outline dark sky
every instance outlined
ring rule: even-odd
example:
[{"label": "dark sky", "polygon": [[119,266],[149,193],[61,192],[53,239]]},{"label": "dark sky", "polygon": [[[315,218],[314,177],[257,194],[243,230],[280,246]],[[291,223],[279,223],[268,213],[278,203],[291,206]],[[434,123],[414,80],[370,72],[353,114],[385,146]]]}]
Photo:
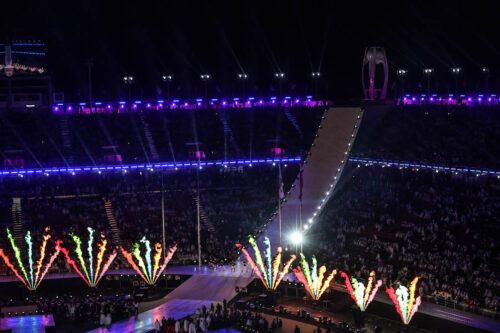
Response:
[{"label": "dark sky", "polygon": [[57,90],[66,92],[67,99],[74,99],[79,89],[83,98],[87,93],[87,76],[85,60],[92,57],[94,61],[94,93],[97,99],[108,100],[124,96],[122,75],[129,74],[136,76],[133,95],[154,98],[162,86],[161,75],[167,73],[176,76],[171,89],[182,97],[203,97],[199,74],[210,73],[213,78],[209,84],[210,95],[237,95],[242,88],[235,75],[244,71],[250,76],[246,84],[247,92],[268,96],[279,88],[272,75],[279,70],[287,74],[282,89],[298,96],[311,88],[311,71],[322,72],[321,88],[328,84],[328,96],[337,99],[359,98],[361,94],[360,71],[364,47],[373,45],[385,47],[390,63],[391,85],[395,79],[395,70],[402,67],[409,70],[408,81],[416,90],[419,82],[423,83],[422,70],[425,66],[435,68],[435,89],[446,93],[454,83],[449,68],[457,65],[465,69],[460,84],[466,91],[478,91],[485,85],[479,71],[483,65],[492,68],[491,88],[496,84],[495,65],[500,57],[498,18],[500,9],[497,1],[403,1],[395,2],[369,1],[366,6],[360,1],[263,1],[259,2],[238,0],[218,1],[158,1],[154,0],[126,1],[40,0],[36,1],[12,1],[3,8],[0,23],[0,38],[4,40],[15,39],[41,39],[47,43],[47,68],[53,73]]}]

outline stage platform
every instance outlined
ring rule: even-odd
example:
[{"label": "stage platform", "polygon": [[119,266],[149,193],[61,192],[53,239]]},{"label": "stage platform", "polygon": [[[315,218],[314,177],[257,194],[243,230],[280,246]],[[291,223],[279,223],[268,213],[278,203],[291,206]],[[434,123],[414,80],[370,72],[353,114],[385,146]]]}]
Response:
[{"label": "stage platform", "polygon": [[[147,332],[152,329],[156,318],[168,317],[181,318],[191,314],[204,305],[222,301],[225,297],[228,301],[236,295],[235,287],[247,286],[254,278],[248,268],[244,268],[239,261],[236,266],[236,272],[231,272],[230,266],[223,270],[213,270],[207,267],[202,267],[200,271],[196,266],[176,266],[167,268],[167,274],[191,275],[184,283],[158,302],[158,306],[150,310],[141,313],[136,317],[113,324],[110,329],[101,328],[91,331],[92,333],[117,332]],[[423,302],[419,310],[420,313],[492,332],[500,332],[500,322],[497,320],[453,309],[427,302]],[[6,318],[0,320],[0,329],[12,328],[14,332],[44,332],[44,326],[55,325],[52,316],[30,316]],[[391,300],[382,292],[378,292],[375,301],[393,305]],[[135,272],[127,270],[109,272],[109,274],[135,274]],[[339,291],[346,292],[345,286],[335,284],[334,288]],[[288,275],[284,280],[294,280],[293,275]],[[50,278],[63,278],[56,273]],[[64,274],[64,278],[73,277],[68,275]]]},{"label": "stage platform", "polygon": [[[238,265],[235,272],[231,272],[229,267],[225,270],[214,271],[204,267],[200,270],[195,267],[172,268],[168,273],[173,274],[192,274],[192,276],[163,299],[165,303],[129,319],[114,323],[109,329],[105,328],[99,328],[91,331],[88,333],[129,333],[136,332],[140,333],[147,332],[153,329],[156,319],[161,320],[163,316],[178,319],[191,315],[204,305],[208,307],[213,303],[221,302],[225,299],[228,301],[236,296],[235,287],[247,286],[253,279],[249,271],[241,271],[240,265]],[[223,330],[219,332],[238,332]]]},{"label": "stage platform", "polygon": [[54,321],[52,315],[32,315],[30,316],[10,317],[4,318],[0,318],[0,330],[6,330],[11,329],[13,333],[36,333],[45,332],[45,326],[54,326]]}]

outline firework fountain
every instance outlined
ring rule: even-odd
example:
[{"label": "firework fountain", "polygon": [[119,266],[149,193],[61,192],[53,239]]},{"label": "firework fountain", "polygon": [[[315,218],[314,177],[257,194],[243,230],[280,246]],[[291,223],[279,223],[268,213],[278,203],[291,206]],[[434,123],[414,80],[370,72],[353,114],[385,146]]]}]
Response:
[{"label": "firework fountain", "polygon": [[341,272],[341,276],[345,279],[345,285],[349,293],[354,301],[361,311],[365,311],[368,306],[373,300],[379,288],[382,284],[382,280],[378,280],[374,286],[375,275],[375,271],[371,271],[368,281],[367,286],[353,277],[349,278],[345,272]]},{"label": "firework fountain", "polygon": [[59,240],[56,242],[57,246],[57,249],[63,253],[67,262],[85,282],[90,287],[96,287],[99,282],[105,274],[116,257],[118,253],[114,250],[108,256],[107,261],[103,264],[104,255],[107,248],[108,242],[103,234],[101,232],[101,239],[97,246],[98,249],[96,259],[95,272],[94,269],[94,257],[93,253],[94,235],[95,230],[89,227],[88,226],[89,238],[87,243],[88,263],[88,270],[87,266],[82,248],[83,243],[80,237],[73,233],[69,234],[75,244],[75,252],[78,263],[71,258],[70,251],[62,246],[63,242]]},{"label": "firework fountain", "polygon": [[264,243],[266,246],[265,255],[266,263],[264,263],[261,253],[255,240],[253,237],[249,236],[249,241],[254,251],[255,257],[255,262],[246,249],[240,244],[236,244],[236,246],[241,248],[254,273],[258,276],[264,285],[268,290],[275,290],[281,282],[284,277],[288,272],[292,263],[296,259],[296,255],[291,255],[291,257],[284,265],[283,269],[280,272],[280,268],[282,256],[282,248],[278,246],[276,255],[273,260],[271,253],[271,246],[269,238],[265,236]]},{"label": "firework fountain", "polygon": [[28,251],[27,255],[28,259],[28,271],[24,265],[21,252],[19,248],[15,243],[14,238],[10,230],[7,227],[7,235],[19,268],[22,272],[19,272],[15,265],[10,260],[8,256],[3,249],[0,248],[0,256],[8,267],[12,270],[16,277],[30,290],[36,290],[50,268],[60,251],[57,247],[54,253],[46,260],[47,243],[51,239],[51,235],[48,234],[49,228],[45,229],[46,234],[44,234],[40,250],[39,258],[35,264],[33,256],[33,244],[30,231],[26,232],[25,240],[28,247]]},{"label": "firework fountain", "polygon": [[399,315],[401,316],[403,323],[407,325],[411,320],[414,315],[418,310],[421,303],[421,297],[419,296],[415,298],[416,285],[420,277],[416,277],[410,284],[409,289],[405,286],[400,285],[395,291],[392,287],[387,289],[386,291],[393,302]]},{"label": "firework fountain", "polygon": [[152,251],[150,241],[143,237],[140,241],[144,246],[146,250],[144,258],[141,255],[140,244],[135,242],[131,252],[126,251],[122,246],[120,248],[125,258],[136,272],[150,285],[154,285],[177,249],[177,244],[171,247],[161,263],[162,253],[162,247],[160,243],[155,243],[155,253],[153,256],[153,264],[151,261],[151,253]]},{"label": "firework fountain", "polygon": [[300,266],[293,270],[297,278],[304,286],[306,290],[311,296],[315,300],[319,300],[323,294],[330,285],[333,279],[337,272],[336,269],[332,271],[325,280],[324,278],[327,271],[326,266],[321,266],[318,274],[317,261],[313,255],[312,262],[312,270],[310,267],[303,254],[300,254],[301,260]]}]

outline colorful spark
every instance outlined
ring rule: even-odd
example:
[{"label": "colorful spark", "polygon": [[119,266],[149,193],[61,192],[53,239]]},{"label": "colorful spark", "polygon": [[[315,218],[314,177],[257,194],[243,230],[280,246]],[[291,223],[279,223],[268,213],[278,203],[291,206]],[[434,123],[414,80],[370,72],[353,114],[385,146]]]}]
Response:
[{"label": "colorful spark", "polygon": [[154,285],[165,269],[168,263],[171,259],[177,248],[177,245],[171,246],[161,264],[161,258],[163,250],[160,243],[155,243],[155,253],[153,256],[153,266],[151,262],[151,250],[150,241],[144,237],[139,241],[144,244],[146,248],[145,261],[141,255],[140,244],[136,243],[133,245],[132,252],[128,252],[122,247],[120,247],[122,253],[132,267],[147,284]]},{"label": "colorful spark", "polygon": [[[15,276],[30,290],[36,290],[47,273],[59,252],[56,247],[56,250],[47,263],[43,263],[46,256],[47,242],[52,237],[48,234],[44,234],[42,244],[40,247],[40,252],[38,260],[36,260],[36,268],[35,265],[35,261],[33,257],[33,244],[30,231],[27,232],[24,238],[28,246],[28,251],[27,255],[28,259],[29,277],[23,262],[20,249],[15,243],[14,238],[10,230],[7,227],[7,236],[9,240],[19,267],[22,273],[22,276],[16,267],[10,260],[8,256],[3,249],[0,249],[0,256],[8,267],[12,270]],[[41,275],[40,273],[43,267],[44,269]],[[45,232],[48,232],[48,227]]]},{"label": "colorful spark", "polygon": [[254,273],[258,276],[264,285],[268,290],[276,290],[283,278],[288,272],[292,263],[296,259],[296,255],[291,255],[291,257],[285,264],[281,272],[279,269],[281,264],[282,252],[282,248],[278,246],[276,255],[273,261],[271,254],[271,246],[269,238],[265,236],[264,243],[266,246],[265,254],[267,263],[267,268],[262,259],[261,253],[255,240],[253,237],[249,236],[249,241],[254,251],[255,261],[252,258],[246,249],[240,244],[236,244],[236,246],[241,248]]},{"label": "colorful spark", "polygon": [[418,309],[421,303],[421,298],[419,295],[416,299],[415,296],[416,286],[420,277],[416,277],[410,284],[409,291],[406,286],[400,285],[395,291],[392,287],[387,289],[386,291],[393,302],[399,315],[401,316],[403,323],[407,325],[411,320]]},{"label": "colorful spark", "polygon": [[93,275],[93,262],[92,247],[94,238],[93,237],[94,229],[90,228],[92,227],[87,227],[87,229],[89,233],[89,237],[87,250],[89,255],[89,263],[90,277],[90,281],[92,285],[94,280]]},{"label": "colorful spark", "polygon": [[107,260],[101,270],[102,264],[107,247],[108,242],[105,238],[104,234],[101,233],[101,242],[97,244],[98,249],[96,257],[95,273],[94,270],[93,249],[94,239],[93,235],[95,230],[89,227],[87,229],[89,233],[89,238],[87,250],[89,257],[88,259],[89,267],[88,271],[81,247],[82,242],[80,237],[71,233],[70,235],[76,245],[74,251],[80,265],[71,258],[70,251],[62,246],[62,241],[57,241],[57,248],[64,254],[66,261],[84,281],[89,287],[96,287],[109,268],[111,264],[118,254],[115,250],[109,255]]},{"label": "colorful spark", "polygon": [[304,254],[300,253],[301,261],[301,266],[300,266],[293,270],[297,278],[304,286],[306,290],[311,296],[315,300],[319,300],[323,294],[330,285],[333,279],[337,272],[334,269],[323,283],[325,273],[327,272],[326,266],[321,266],[319,269],[319,275],[318,273],[317,264],[317,260],[313,255],[312,261],[313,263],[312,268],[312,272],[310,271],[308,262],[306,260]]},{"label": "colorful spark", "polygon": [[382,280],[378,280],[373,286],[373,282],[375,278],[375,271],[371,271],[366,288],[364,284],[353,277],[349,278],[345,272],[341,272],[341,276],[345,279],[345,285],[349,293],[361,311],[365,311],[368,306],[373,300],[379,288],[382,284]]}]

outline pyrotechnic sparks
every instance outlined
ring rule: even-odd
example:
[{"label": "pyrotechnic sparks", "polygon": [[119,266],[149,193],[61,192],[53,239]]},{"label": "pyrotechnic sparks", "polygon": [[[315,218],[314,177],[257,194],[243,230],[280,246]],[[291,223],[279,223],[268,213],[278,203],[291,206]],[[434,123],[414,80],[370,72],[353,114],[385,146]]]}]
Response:
[{"label": "pyrotechnic sparks", "polygon": [[345,285],[349,293],[361,311],[365,311],[368,306],[373,300],[379,288],[382,284],[381,280],[377,280],[374,287],[373,283],[375,276],[375,271],[371,271],[366,288],[364,284],[353,277],[349,280],[348,275],[344,272],[341,273],[341,275],[345,280]]},{"label": "pyrotechnic sparks", "polygon": [[[48,234],[43,235],[43,240],[40,249],[39,259],[36,262],[36,268],[33,256],[33,244],[30,231],[27,232],[24,238],[28,246],[28,251],[27,255],[28,259],[29,277],[23,262],[20,249],[15,243],[14,238],[10,230],[7,227],[7,236],[9,240],[19,267],[21,269],[22,275],[19,272],[15,266],[10,260],[8,256],[3,249],[0,249],[0,256],[8,267],[12,270],[15,275],[29,290],[33,290],[37,289],[46,274],[50,268],[53,262],[59,253],[57,249],[46,264],[42,274],[39,274],[44,266],[44,261],[46,254],[47,242],[52,237]],[[45,232],[48,232],[48,227]]]},{"label": "pyrotechnic sparks", "polygon": [[397,311],[400,315],[404,324],[409,324],[413,316],[418,310],[421,303],[421,297],[419,296],[415,298],[416,285],[420,277],[416,277],[410,284],[410,288],[409,289],[405,286],[400,285],[395,291],[392,287],[387,289],[386,291],[391,299],[395,305]]},{"label": "pyrotechnic sparks", "polygon": [[271,245],[268,237],[265,236],[264,243],[267,247],[265,253],[267,264],[267,268],[264,264],[261,253],[255,240],[253,237],[249,236],[249,241],[254,250],[255,258],[255,262],[244,247],[240,244],[236,244],[237,247],[241,247],[254,273],[260,278],[266,289],[275,290],[279,285],[283,278],[288,272],[292,263],[296,259],[296,255],[291,255],[291,257],[285,264],[282,270],[280,272],[279,268],[281,264],[282,252],[282,247],[277,247],[277,254],[273,260],[271,256]]},{"label": "pyrotechnic sparks", "polygon": [[80,264],[80,268],[70,255],[70,251],[62,246],[62,241],[57,241],[57,249],[61,251],[65,256],[67,262],[85,282],[90,287],[95,287],[107,271],[117,254],[115,250],[108,256],[108,259],[105,264],[101,269],[102,264],[108,243],[103,234],[101,234],[101,242],[97,244],[98,250],[96,258],[97,260],[94,273],[93,260],[93,247],[94,239],[93,234],[96,231],[88,226],[89,238],[87,250],[89,257],[88,259],[90,275],[88,272],[86,264],[81,247],[82,242],[79,236],[73,234],[69,234],[75,243],[75,249],[74,251]]},{"label": "pyrotechnic sparks", "polygon": [[318,276],[317,262],[315,257],[313,255],[312,261],[313,263],[312,268],[312,272],[310,272],[308,263],[305,258],[305,257],[302,253],[300,254],[301,260],[301,267],[296,267],[298,268],[293,270],[297,278],[304,286],[306,290],[311,296],[315,300],[319,300],[330,284],[337,272],[334,269],[323,283],[325,273],[327,272],[326,266],[321,266],[319,269],[319,274]]},{"label": "pyrotechnic sparks", "polygon": [[[150,285],[154,285],[168,264],[177,248],[177,245],[170,247],[160,267],[162,250],[161,243],[155,243],[155,253],[153,256],[154,267],[152,269],[151,258],[151,250],[150,241],[144,237],[139,241],[144,244],[146,248],[145,263],[143,258],[141,255],[140,246],[139,242],[134,244],[131,252],[126,251],[122,246],[120,248],[124,256],[135,271]],[[134,257],[137,262],[134,261]]]}]

